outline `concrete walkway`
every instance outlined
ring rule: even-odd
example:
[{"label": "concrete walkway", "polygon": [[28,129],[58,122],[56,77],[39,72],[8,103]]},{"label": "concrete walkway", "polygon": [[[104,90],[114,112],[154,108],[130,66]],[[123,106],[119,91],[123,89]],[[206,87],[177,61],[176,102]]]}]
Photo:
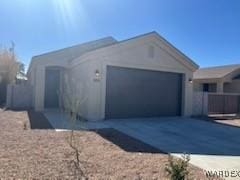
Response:
[{"label": "concrete walkway", "polygon": [[[102,128],[113,128],[118,130],[141,141],[166,152],[170,153],[175,156],[179,157],[184,153],[191,154],[191,163],[205,170],[227,171],[240,171],[240,128],[219,124],[188,118],[147,118],[141,119],[128,119],[110,120],[93,123],[76,124],[76,129],[83,127],[87,129]],[[66,119],[58,113],[45,113],[45,115],[49,120],[53,127],[63,129],[68,129],[69,126]]]}]

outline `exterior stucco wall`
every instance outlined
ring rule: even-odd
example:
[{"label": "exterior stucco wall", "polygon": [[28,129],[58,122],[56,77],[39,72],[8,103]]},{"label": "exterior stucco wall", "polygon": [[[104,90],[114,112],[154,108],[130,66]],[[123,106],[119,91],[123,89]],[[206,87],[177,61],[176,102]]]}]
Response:
[{"label": "exterior stucco wall", "polygon": [[[193,72],[184,65],[179,62],[176,58],[172,56],[157,45],[155,41],[151,40],[149,41],[136,41],[125,45],[120,48],[116,49],[108,49],[104,52],[94,54],[90,56],[86,56],[86,59],[79,60],[83,62],[87,61],[89,65],[88,69],[90,77],[89,89],[88,110],[88,115],[87,119],[94,120],[100,120],[105,118],[105,108],[106,86],[106,73],[108,65],[115,66],[135,68],[150,70],[164,71],[171,72],[182,73],[184,78],[183,83],[183,98],[182,113],[184,116],[188,116],[192,115],[192,84],[188,80],[193,78]],[[100,73],[100,81],[94,81],[94,73],[97,69]],[[152,56],[149,55],[149,47],[154,47],[154,55]],[[82,64],[78,61],[73,61],[72,65],[73,67]]]},{"label": "exterior stucco wall", "polygon": [[9,84],[7,88],[7,100],[6,105],[8,108],[19,109],[30,109],[32,106],[32,88],[30,85],[20,84]]},{"label": "exterior stucco wall", "polygon": [[202,115],[200,116],[204,116],[208,115],[208,93],[206,92],[193,92],[193,110],[192,115],[197,116]]},{"label": "exterior stucco wall", "polygon": [[[44,59],[33,63],[31,72],[29,73],[32,79],[32,85],[34,86],[33,95],[33,105],[36,111],[44,111],[45,72],[45,68],[51,66],[56,66],[65,67],[69,71],[71,76],[77,83],[73,86],[80,90],[75,95],[83,99],[83,101],[80,114],[88,120],[103,120],[105,116],[106,79],[107,67],[108,65],[149,70],[164,71],[168,72],[183,73],[183,78],[182,111],[182,115],[187,116],[192,115],[192,95],[193,85],[188,81],[193,78],[193,67],[184,62],[183,57],[173,52],[176,50],[169,49],[162,44],[156,37],[148,37],[146,38],[134,39],[126,43],[122,43],[88,53],[76,59],[69,63],[68,61],[62,61],[60,56],[58,60]],[[100,72],[100,77],[96,78],[96,71]]]},{"label": "exterior stucco wall", "polygon": [[59,60],[60,61],[52,61],[49,59],[41,59],[43,60],[39,61],[34,62],[34,63],[30,72],[29,71],[30,82],[33,88],[33,93],[32,91],[33,97],[33,108],[37,111],[43,111],[44,109],[44,105],[45,87],[45,71],[46,67],[56,66],[59,67],[64,67],[68,68],[68,62]]},{"label": "exterior stucco wall", "polygon": [[87,110],[92,109],[90,102],[91,98],[91,89],[92,83],[90,73],[91,73],[90,68],[90,63],[85,62],[83,63],[82,63],[77,66],[73,67],[69,69],[70,73],[70,77],[73,83],[71,84],[71,88],[74,88],[74,92],[76,92],[76,94],[72,94],[80,101],[80,110],[79,114],[83,117],[88,118],[92,115],[87,114],[90,112]]},{"label": "exterior stucco wall", "polygon": [[240,80],[239,79],[235,79],[237,80],[234,80],[230,83],[225,83],[224,86],[224,92],[229,93],[240,93]]},{"label": "exterior stucco wall", "polygon": [[196,92],[202,92],[203,90],[203,83],[193,82],[193,91]]},{"label": "exterior stucco wall", "polygon": [[[105,79],[103,76],[101,66],[102,68],[102,62],[98,57],[96,61],[94,61],[88,60],[73,66],[72,65],[70,69],[72,78],[76,80],[76,84],[80,84],[76,88],[78,89],[78,93],[74,95],[83,100],[80,109],[80,114],[85,118],[89,120],[93,120],[94,121],[104,119],[104,116],[103,118],[101,112],[102,105],[101,103],[105,97],[106,96],[102,96],[101,90],[102,92],[103,79]],[[97,71],[98,69],[101,74],[100,79],[96,79],[95,74],[96,69]]]}]

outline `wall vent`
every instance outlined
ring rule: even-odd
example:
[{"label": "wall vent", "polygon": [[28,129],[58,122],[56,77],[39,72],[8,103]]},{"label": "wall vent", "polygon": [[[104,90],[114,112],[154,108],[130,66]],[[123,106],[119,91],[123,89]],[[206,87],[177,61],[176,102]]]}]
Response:
[{"label": "wall vent", "polygon": [[152,45],[148,47],[148,57],[150,58],[154,58],[154,52],[155,50],[154,45],[153,47]]}]

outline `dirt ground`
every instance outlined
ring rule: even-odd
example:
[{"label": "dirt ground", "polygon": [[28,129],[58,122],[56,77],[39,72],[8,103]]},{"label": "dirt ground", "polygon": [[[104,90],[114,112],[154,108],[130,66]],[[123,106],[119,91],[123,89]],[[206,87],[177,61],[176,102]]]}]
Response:
[{"label": "dirt ground", "polygon": [[[156,152],[152,149],[148,147],[146,153],[143,145],[130,139],[121,137],[120,139],[122,144],[125,140],[127,145],[135,147],[131,149],[125,150],[119,146],[112,143],[111,138],[117,134],[111,134],[98,133],[91,131],[83,131],[75,133],[75,138],[80,155],[80,165],[81,171],[75,166],[76,159],[74,151],[67,142],[70,132],[57,132],[53,130],[31,130],[30,128],[28,113],[25,111],[19,112],[15,111],[4,111],[0,109],[0,158],[0,179],[75,179],[81,177],[86,177],[86,179],[146,179],[167,179],[164,169],[168,159],[168,155],[160,152]],[[192,179],[206,179],[202,170],[191,166],[190,169]],[[79,173],[83,170],[83,176]],[[142,151],[138,152],[139,146]],[[111,137],[107,140],[106,136]]]}]

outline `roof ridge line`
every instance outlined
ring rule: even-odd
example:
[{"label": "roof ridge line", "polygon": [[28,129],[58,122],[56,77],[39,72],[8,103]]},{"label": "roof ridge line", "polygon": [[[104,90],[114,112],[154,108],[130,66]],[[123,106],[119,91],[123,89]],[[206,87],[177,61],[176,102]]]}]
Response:
[{"label": "roof ridge line", "polygon": [[114,37],[110,36],[108,36],[98,39],[90,41],[85,42],[78,44],[74,45],[59,49],[48,52],[38,55],[33,56],[32,59],[37,57],[47,55],[53,53],[54,53],[65,50],[73,48],[79,46],[84,45],[95,42],[110,38],[116,41],[117,42],[118,42]]},{"label": "roof ridge line", "polygon": [[240,66],[240,64],[226,64],[224,65],[211,66],[207,67],[201,67],[198,69],[205,69],[218,68],[225,67],[236,66]]}]

